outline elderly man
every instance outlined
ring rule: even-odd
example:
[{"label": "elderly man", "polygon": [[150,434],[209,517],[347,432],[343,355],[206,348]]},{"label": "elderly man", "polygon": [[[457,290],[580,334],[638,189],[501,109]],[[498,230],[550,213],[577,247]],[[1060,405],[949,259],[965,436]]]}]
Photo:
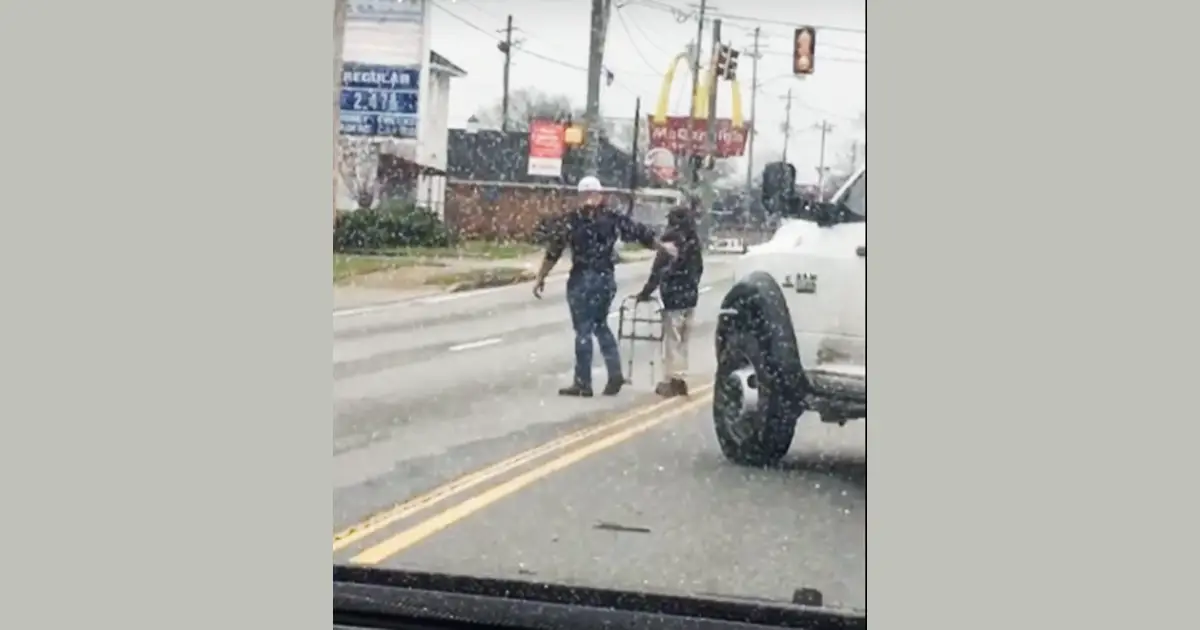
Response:
[{"label": "elderly man", "polygon": [[668,213],[668,226],[661,238],[665,242],[675,245],[679,255],[673,258],[659,254],[653,264],[650,276],[638,297],[639,301],[650,300],[655,290],[659,291],[663,307],[664,337],[663,349],[664,380],[656,386],[656,393],[665,397],[687,395],[688,349],[694,311],[698,302],[700,281],[704,270],[703,257],[703,246],[698,235],[693,204],[675,207]]},{"label": "elderly man", "polygon": [[587,176],[577,184],[582,203],[563,217],[559,227],[549,240],[544,259],[535,281],[533,295],[540,299],[544,290],[545,278],[568,247],[572,252],[572,265],[567,283],[567,299],[575,335],[575,366],[573,383],[559,390],[559,395],[586,397],[593,396],[592,382],[593,336],[598,344],[607,370],[608,381],[602,393],[609,396],[618,394],[625,381],[621,369],[618,342],[606,321],[617,289],[615,278],[615,245],[618,239],[631,242],[638,242],[667,256],[675,257],[677,250],[673,245],[659,241],[650,228],[606,207],[603,187],[597,177]]}]

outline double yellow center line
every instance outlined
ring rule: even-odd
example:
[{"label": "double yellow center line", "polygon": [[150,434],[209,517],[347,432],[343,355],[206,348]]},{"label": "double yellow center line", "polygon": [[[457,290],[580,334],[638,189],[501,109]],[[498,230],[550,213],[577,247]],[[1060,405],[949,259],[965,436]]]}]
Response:
[{"label": "double yellow center line", "polygon": [[359,564],[376,564],[418,543],[441,530],[530,485],[592,455],[629,439],[670,419],[695,410],[709,402],[712,388],[710,384],[696,389],[688,399],[672,399],[659,402],[608,421],[559,438],[477,471],[468,474],[431,491],[413,498],[333,535],[333,549],[335,553],[385,529],[395,523],[458,496],[538,459],[563,451],[559,456],[490,488],[442,511],[368,548],[352,558],[351,562]]}]

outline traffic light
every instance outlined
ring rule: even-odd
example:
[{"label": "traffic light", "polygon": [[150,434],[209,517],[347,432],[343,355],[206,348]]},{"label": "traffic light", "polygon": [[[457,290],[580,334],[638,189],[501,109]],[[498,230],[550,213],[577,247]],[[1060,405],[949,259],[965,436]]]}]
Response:
[{"label": "traffic light", "polygon": [[716,64],[716,74],[720,77],[732,81],[736,79],[737,61],[740,54],[738,51],[727,45],[721,44],[718,49]]},{"label": "traffic light", "polygon": [[793,63],[793,70],[795,75],[809,75],[813,73],[815,56],[815,28],[811,26],[802,26],[795,29],[794,36]]}]

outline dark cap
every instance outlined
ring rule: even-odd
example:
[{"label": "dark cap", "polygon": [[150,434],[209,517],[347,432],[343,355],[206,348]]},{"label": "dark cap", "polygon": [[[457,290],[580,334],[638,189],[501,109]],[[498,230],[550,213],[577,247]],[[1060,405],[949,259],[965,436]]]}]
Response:
[{"label": "dark cap", "polygon": [[684,205],[678,205],[668,210],[667,217],[668,224],[677,226],[691,224],[694,219],[694,213],[691,207]]}]

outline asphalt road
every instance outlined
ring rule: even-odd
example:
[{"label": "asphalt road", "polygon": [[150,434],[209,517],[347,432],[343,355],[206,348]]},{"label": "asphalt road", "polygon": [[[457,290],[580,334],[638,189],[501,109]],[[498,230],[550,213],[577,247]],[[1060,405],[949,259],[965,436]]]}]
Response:
[{"label": "asphalt road", "polygon": [[[767,471],[739,468],[721,458],[711,427],[709,382],[714,369],[713,330],[719,301],[731,282],[727,260],[709,258],[691,348],[693,396],[663,402],[652,393],[651,348],[638,344],[631,384],[617,398],[563,399],[554,392],[570,381],[573,342],[564,297],[565,277],[550,278],[543,300],[534,300],[527,285],[334,312],[333,452],[334,561],[610,587],[787,599],[797,587],[818,588],[829,603],[865,608],[866,469],[864,423],[829,428],[811,419],[803,421],[791,454],[781,468]],[[648,262],[619,268],[619,296],[635,292],[644,281]],[[594,376],[597,390],[605,380],[597,350]]]}]

